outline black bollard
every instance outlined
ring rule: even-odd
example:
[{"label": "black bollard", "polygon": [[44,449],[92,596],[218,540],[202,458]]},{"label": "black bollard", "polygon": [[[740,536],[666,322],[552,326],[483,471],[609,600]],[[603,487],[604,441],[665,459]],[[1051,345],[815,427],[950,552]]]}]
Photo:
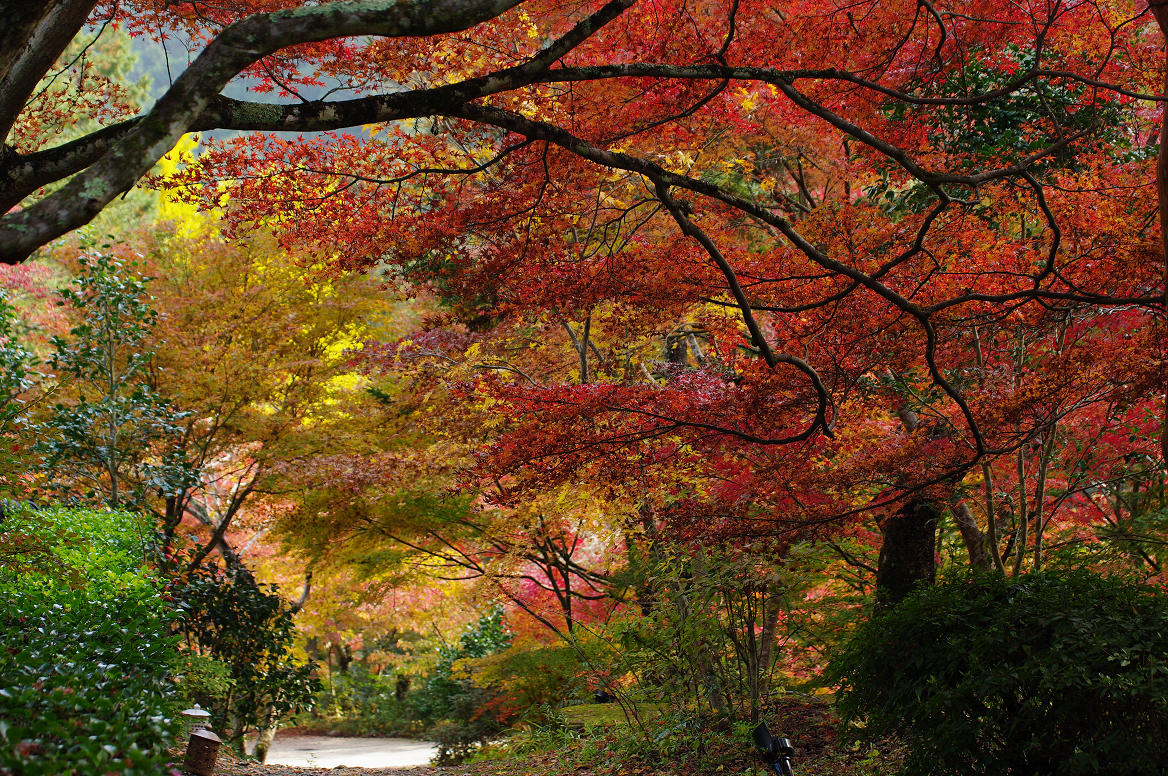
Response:
[{"label": "black bollard", "polygon": [[753,729],[753,739],[764,761],[780,776],[793,776],[792,760],[795,750],[788,738],[773,739],[765,722],[761,722]]}]

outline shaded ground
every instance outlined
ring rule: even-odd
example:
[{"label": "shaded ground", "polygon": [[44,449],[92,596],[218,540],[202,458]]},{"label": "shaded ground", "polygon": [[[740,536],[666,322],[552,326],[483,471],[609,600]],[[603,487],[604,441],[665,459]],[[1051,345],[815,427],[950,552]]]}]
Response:
[{"label": "shaded ground", "polygon": [[[523,746],[497,760],[482,761],[462,766],[438,768],[422,765],[403,767],[324,767],[318,762],[310,767],[260,765],[235,760],[228,754],[221,756],[215,776],[765,776],[771,773],[756,755],[749,737],[729,729],[701,739],[707,744],[700,758],[685,741],[670,741],[669,720],[649,720],[649,728],[666,725],[662,730],[646,729],[650,743],[639,743],[639,752],[629,748],[635,741],[625,726],[588,725],[592,718],[572,720],[572,727],[584,730],[569,731],[538,746]],[[890,740],[859,743],[856,731],[840,725],[828,702],[821,698],[791,694],[763,710],[772,730],[792,739],[796,745],[795,772],[801,776],[868,776],[898,771],[904,754],[900,744]],[[523,742],[522,732],[516,739]]]},{"label": "shaded ground", "polygon": [[438,769],[426,766],[420,767],[406,767],[386,769],[344,768],[346,767],[330,768],[309,767],[305,768],[252,764],[244,767],[236,766],[226,769],[217,767],[216,776],[440,776],[459,773],[457,769]]},{"label": "shaded ground", "polygon": [[[537,757],[525,762],[504,762],[478,763],[464,766],[444,767],[425,766],[369,769],[342,767],[332,768],[310,767],[295,767],[236,762],[227,764],[221,760],[214,776],[610,776],[610,770],[595,770],[584,767],[560,768]],[[621,773],[630,776],[681,776],[677,771],[653,774],[643,769],[630,769]]]},{"label": "shaded ground", "polygon": [[261,765],[257,763],[236,759],[228,753],[221,753],[215,772],[215,776],[454,776],[465,771],[458,769],[434,768],[426,765],[374,768],[352,767],[327,767],[316,764],[309,766],[292,766],[272,764]]}]

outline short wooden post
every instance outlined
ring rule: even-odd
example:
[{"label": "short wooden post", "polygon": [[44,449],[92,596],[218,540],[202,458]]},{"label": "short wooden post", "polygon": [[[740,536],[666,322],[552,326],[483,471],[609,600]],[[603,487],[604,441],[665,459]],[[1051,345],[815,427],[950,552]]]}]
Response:
[{"label": "short wooden post", "polygon": [[193,708],[183,711],[182,715],[186,719],[190,736],[184,764],[184,772],[189,776],[213,776],[221,739],[207,727],[210,721],[210,714],[196,704]]},{"label": "short wooden post", "polygon": [[188,776],[213,776],[216,764],[218,752],[221,744],[221,739],[212,731],[204,729],[193,731],[189,741],[184,764],[184,773]]}]

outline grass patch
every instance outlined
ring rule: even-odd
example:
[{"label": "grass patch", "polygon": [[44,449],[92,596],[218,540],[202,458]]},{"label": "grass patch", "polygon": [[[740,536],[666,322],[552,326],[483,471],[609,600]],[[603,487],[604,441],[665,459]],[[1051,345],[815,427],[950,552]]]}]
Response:
[{"label": "grass patch", "polygon": [[629,716],[634,716],[642,720],[656,719],[662,716],[663,710],[662,704],[648,703],[633,704],[627,708],[618,703],[606,703],[604,704],[583,704],[564,707],[559,710],[566,726],[571,729],[586,730],[597,728],[606,728],[629,725]]}]

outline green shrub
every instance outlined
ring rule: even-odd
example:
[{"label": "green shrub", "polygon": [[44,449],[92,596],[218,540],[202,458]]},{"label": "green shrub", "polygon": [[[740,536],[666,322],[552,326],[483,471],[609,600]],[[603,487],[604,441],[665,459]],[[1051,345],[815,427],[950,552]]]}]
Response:
[{"label": "green shrub", "polygon": [[174,638],[170,636],[171,614],[159,594],[155,581],[142,571],[141,524],[126,514],[54,509],[37,511],[16,509],[0,525],[0,535],[22,536],[37,555],[0,570],[0,773],[4,776],[70,776],[74,774],[114,774],[125,776],[161,773],[179,732],[171,671],[176,655]]},{"label": "green shrub", "polygon": [[117,597],[102,595],[113,590],[47,587],[5,591],[0,605],[0,666],[0,774],[63,776],[112,772],[126,776],[159,773],[181,726],[172,715],[170,668],[175,646],[155,595],[124,588]]},{"label": "green shrub", "polygon": [[233,686],[231,667],[225,663],[212,657],[197,654],[185,649],[180,656],[176,669],[179,694],[184,706],[198,705],[204,709],[222,708],[228,703]]},{"label": "green shrub", "polygon": [[1020,578],[981,577],[957,579],[921,591],[862,627],[830,665],[829,676],[842,685],[838,709],[853,721],[864,721],[870,734],[900,734],[910,753],[903,774],[1015,774],[1027,776],[1094,774],[1132,775],[1168,772],[1168,598],[1161,592],[1082,572],[1035,574]]},{"label": "green shrub", "polygon": [[4,548],[4,567],[0,567],[0,579],[14,579],[17,571],[40,580],[50,578],[77,586],[88,580],[118,578],[121,584],[155,586],[142,574],[150,538],[148,523],[142,516],[125,512],[54,507],[36,509],[8,502],[0,527],[0,548]]},{"label": "green shrub", "polygon": [[521,713],[525,721],[536,724],[546,723],[554,713],[554,709],[567,701],[583,697],[585,689],[579,652],[576,648],[565,645],[549,646],[528,639],[517,641],[501,651],[478,658],[464,658],[455,664],[456,669],[461,668],[470,674],[472,682],[479,688],[494,688],[507,699],[509,707]]},{"label": "green shrub", "polygon": [[202,658],[188,664],[194,671],[192,679],[202,684],[202,688],[186,687],[212,713],[213,727],[229,743],[241,749],[244,734],[273,726],[300,710],[310,706],[319,687],[314,666],[294,660],[292,650],[295,633],[292,610],[272,586],[262,587],[245,573],[228,574],[214,567],[204,567],[168,587],[181,613],[178,624],[185,644],[185,657]]},{"label": "green shrub", "polygon": [[[22,428],[27,422],[29,392],[36,382],[35,368],[37,361],[32,352],[19,341],[19,314],[9,301],[7,290],[0,290],[0,495],[10,497],[25,492],[27,485],[23,478],[28,469],[27,455],[22,442]],[[0,545],[0,560],[4,560],[4,548]]]},{"label": "green shrub", "polygon": [[75,541],[58,548],[57,555],[64,562],[84,570],[91,575],[101,573],[140,576],[151,540],[150,525],[144,517],[135,513],[100,510],[71,509],[40,509],[36,518],[53,531],[66,534]]},{"label": "green shrub", "polygon": [[[571,774],[581,772],[596,776],[626,776],[630,774],[682,774],[690,776],[774,776],[757,754],[752,741],[752,726],[747,719],[728,727],[677,729],[681,714],[669,719],[647,716],[647,728],[663,738],[654,748],[624,718],[616,703],[592,708],[608,712],[606,721],[595,715],[597,724],[579,727],[571,723],[581,717],[564,714],[556,724],[531,727],[508,736],[503,745],[488,751],[487,756],[511,759],[515,764],[514,773]],[[845,732],[827,700],[798,693],[788,693],[770,697],[761,712],[773,735],[790,738],[796,747],[794,769],[797,776],[884,776],[895,771],[902,754],[895,741],[879,741],[874,746],[854,745],[852,739],[840,736]],[[708,748],[700,757],[690,745],[674,741],[681,736],[702,736]],[[498,773],[508,773],[507,768],[498,768]]]},{"label": "green shrub", "polygon": [[511,642],[511,636],[502,622],[502,609],[498,607],[484,615],[463,633],[458,644],[444,646],[438,650],[438,661],[423,689],[414,699],[415,713],[425,722],[434,724],[429,735],[439,744],[435,764],[446,765],[461,761],[503,730],[517,717],[515,711],[495,687],[477,687],[467,671],[458,669],[456,665],[459,661],[491,655],[507,648]]},{"label": "green shrub", "polygon": [[355,736],[381,735],[415,737],[422,733],[422,723],[415,718],[413,706],[398,685],[398,676],[374,673],[360,663],[352,663],[347,671],[334,673],[328,678],[317,697],[314,714],[299,716],[294,724],[325,730],[332,735]]}]

